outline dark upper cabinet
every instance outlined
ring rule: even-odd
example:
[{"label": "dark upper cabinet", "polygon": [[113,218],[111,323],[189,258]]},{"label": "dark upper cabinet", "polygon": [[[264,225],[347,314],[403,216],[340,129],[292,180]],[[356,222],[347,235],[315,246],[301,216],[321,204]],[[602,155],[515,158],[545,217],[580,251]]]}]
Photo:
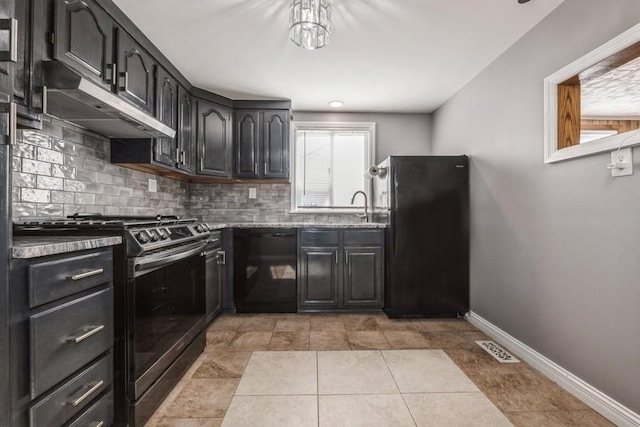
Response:
[{"label": "dark upper cabinet", "polygon": [[86,77],[110,90],[115,78],[113,74],[113,46],[115,23],[93,0],[56,0],[56,9],[54,51],[54,57],[79,72]]},{"label": "dark upper cabinet", "polygon": [[[174,129],[178,130],[178,84],[163,68],[157,67],[156,104],[156,108],[155,113],[157,118],[166,125]],[[176,166],[180,159],[177,150],[177,144],[176,139],[164,138],[158,138],[155,143],[155,161],[170,166]]]},{"label": "dark upper cabinet", "polygon": [[260,113],[257,111],[237,111],[235,117],[235,177],[240,178],[259,178],[259,165],[260,159],[259,138],[260,132],[259,125],[260,121],[259,119]]},{"label": "dark upper cabinet", "polygon": [[303,309],[338,308],[340,304],[339,297],[339,263],[338,259],[339,248],[336,246],[327,246],[325,247],[301,247],[299,251],[299,261],[298,306]]},{"label": "dark upper cabinet", "polygon": [[232,111],[225,107],[203,100],[197,100],[197,173],[199,174],[225,178],[231,178],[232,126]]},{"label": "dark upper cabinet", "polygon": [[17,54],[17,61],[14,65],[13,80],[14,91],[13,98],[18,106],[18,116],[19,124],[24,127],[40,127],[41,114],[43,110],[42,79],[40,62],[36,62],[33,58],[42,56],[43,44],[34,42],[37,38],[36,34],[40,35],[42,30],[39,24],[42,22],[44,13],[41,7],[36,7],[35,0],[23,0],[15,3],[15,15],[18,25]]},{"label": "dark upper cabinet", "polygon": [[195,110],[194,101],[191,95],[182,86],[178,86],[178,116],[177,139],[177,167],[186,172],[193,172],[195,148]]},{"label": "dark upper cabinet", "polygon": [[378,307],[382,305],[382,247],[346,247],[344,251],[345,260],[343,274],[343,306],[352,308],[376,306]]},{"label": "dark upper cabinet", "polygon": [[118,60],[117,67],[116,90],[119,96],[152,115],[154,112],[155,62],[150,55],[145,52],[130,36],[120,29],[118,32],[117,43],[117,54]]},{"label": "dark upper cabinet", "polygon": [[262,114],[262,143],[263,165],[263,178],[276,178],[287,179],[289,175],[289,111],[264,111]]},{"label": "dark upper cabinet", "polygon": [[237,110],[235,114],[235,178],[272,179],[287,179],[289,175],[289,110]]}]

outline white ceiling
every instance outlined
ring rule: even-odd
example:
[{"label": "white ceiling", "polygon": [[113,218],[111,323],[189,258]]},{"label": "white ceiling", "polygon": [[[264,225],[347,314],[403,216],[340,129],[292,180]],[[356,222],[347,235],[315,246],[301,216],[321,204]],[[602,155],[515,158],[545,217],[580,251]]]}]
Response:
[{"label": "white ceiling", "polygon": [[288,41],[288,0],[124,0],[113,0],[194,85],[234,99],[291,98],[295,110],[320,111],[329,110],[328,101],[336,99],[346,101],[342,111],[393,112],[432,112],[560,4],[564,0],[534,0],[522,5],[515,0],[333,0],[333,36],[327,46],[317,51],[307,51]]}]

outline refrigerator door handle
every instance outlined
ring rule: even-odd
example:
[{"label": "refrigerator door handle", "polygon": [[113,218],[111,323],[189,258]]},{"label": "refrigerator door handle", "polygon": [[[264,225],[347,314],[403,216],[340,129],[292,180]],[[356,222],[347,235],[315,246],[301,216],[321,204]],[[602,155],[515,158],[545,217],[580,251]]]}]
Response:
[{"label": "refrigerator door handle", "polygon": [[392,185],[394,186],[393,193],[393,209],[397,211],[398,207],[398,184],[395,171],[394,170]]},{"label": "refrigerator door handle", "polygon": [[393,251],[394,255],[396,253],[397,243],[396,234],[397,236],[396,227],[396,219],[397,211],[393,211],[390,213],[391,225],[390,229],[391,235],[391,239],[393,247]]}]

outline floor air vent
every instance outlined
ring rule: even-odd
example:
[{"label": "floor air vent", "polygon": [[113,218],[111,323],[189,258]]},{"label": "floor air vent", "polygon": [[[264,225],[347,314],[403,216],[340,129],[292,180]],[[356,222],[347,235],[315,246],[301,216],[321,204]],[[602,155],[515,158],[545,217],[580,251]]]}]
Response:
[{"label": "floor air vent", "polygon": [[497,360],[501,363],[519,363],[520,361],[513,356],[499,345],[492,341],[476,341],[477,344]]}]

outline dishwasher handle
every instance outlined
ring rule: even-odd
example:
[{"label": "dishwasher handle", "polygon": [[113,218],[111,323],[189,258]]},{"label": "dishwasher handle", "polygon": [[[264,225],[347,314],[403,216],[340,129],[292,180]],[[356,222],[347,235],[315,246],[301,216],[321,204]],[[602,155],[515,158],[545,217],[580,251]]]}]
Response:
[{"label": "dishwasher handle", "polygon": [[292,232],[275,232],[267,235],[267,236],[272,237],[294,237],[296,236],[296,232],[294,231],[290,231]]}]

